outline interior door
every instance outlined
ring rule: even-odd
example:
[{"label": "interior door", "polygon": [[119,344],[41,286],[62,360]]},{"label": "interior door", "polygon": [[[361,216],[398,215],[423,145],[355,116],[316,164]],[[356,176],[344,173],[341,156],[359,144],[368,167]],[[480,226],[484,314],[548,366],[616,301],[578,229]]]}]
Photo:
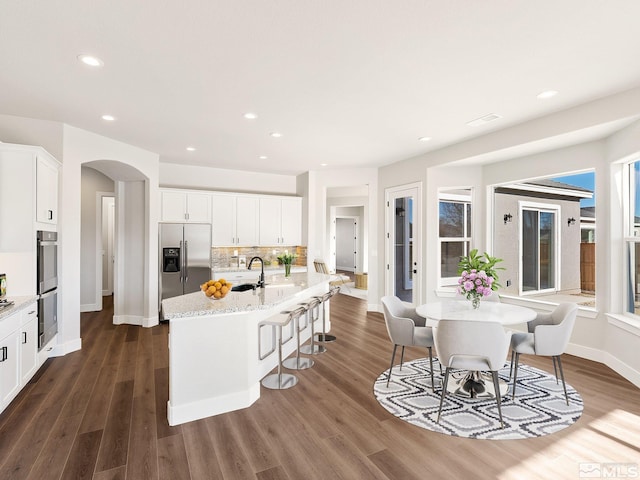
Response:
[{"label": "interior door", "polygon": [[421,301],[420,282],[418,272],[420,245],[420,185],[387,189],[387,247],[386,251],[387,265],[386,294],[394,295],[405,301],[415,305]]},{"label": "interior door", "polygon": [[357,270],[356,256],[357,254],[357,245],[356,222],[350,218],[336,218],[336,269],[354,272]]}]

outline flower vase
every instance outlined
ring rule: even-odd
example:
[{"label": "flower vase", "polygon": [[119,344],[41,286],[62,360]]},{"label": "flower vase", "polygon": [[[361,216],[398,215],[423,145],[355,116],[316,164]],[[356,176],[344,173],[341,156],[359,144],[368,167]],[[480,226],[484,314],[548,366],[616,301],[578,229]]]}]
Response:
[{"label": "flower vase", "polygon": [[291,264],[287,264],[289,263],[285,264],[284,263],[285,271],[285,277],[289,277],[291,274]]},{"label": "flower vase", "polygon": [[480,302],[481,298],[480,296],[476,296],[474,295],[471,300],[472,305],[473,309],[478,309],[480,306]]}]

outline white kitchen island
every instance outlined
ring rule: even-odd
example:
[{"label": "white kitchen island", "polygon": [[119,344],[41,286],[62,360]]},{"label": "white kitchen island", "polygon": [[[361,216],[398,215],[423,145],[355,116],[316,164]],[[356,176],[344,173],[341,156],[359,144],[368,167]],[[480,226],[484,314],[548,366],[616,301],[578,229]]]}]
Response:
[{"label": "white kitchen island", "polygon": [[[254,403],[260,396],[260,380],[278,365],[277,350],[260,361],[258,352],[268,352],[273,344],[272,329],[267,327],[259,331],[258,326],[260,322],[315,296],[321,295],[328,291],[330,276],[313,272],[293,273],[289,278],[282,275],[266,276],[266,287],[242,292],[229,292],[225,298],[213,302],[200,292],[162,300],[163,317],[170,321],[169,344],[169,386],[168,421],[171,426],[247,407]],[[283,359],[294,352],[296,347],[293,324],[283,329],[284,338],[292,337],[283,347]],[[301,333],[301,343],[309,339],[311,335],[311,329],[308,325]],[[322,319],[320,315],[314,326],[316,332],[321,332]],[[330,315],[327,309],[326,330],[330,329]]]}]

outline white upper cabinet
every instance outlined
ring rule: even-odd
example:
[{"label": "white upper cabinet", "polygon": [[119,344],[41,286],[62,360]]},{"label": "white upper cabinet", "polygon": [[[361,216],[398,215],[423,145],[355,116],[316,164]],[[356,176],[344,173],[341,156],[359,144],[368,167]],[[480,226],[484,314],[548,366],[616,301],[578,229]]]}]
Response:
[{"label": "white upper cabinet", "polygon": [[59,167],[56,161],[42,154],[38,154],[36,161],[36,221],[42,223],[57,224],[58,214],[58,185]]},{"label": "white upper cabinet", "polygon": [[265,197],[260,199],[260,211],[259,234],[259,241],[261,245],[277,245],[281,244],[281,199]]},{"label": "white upper cabinet", "polygon": [[260,200],[260,245],[268,246],[273,245],[283,245],[292,246],[301,244],[302,203],[300,197],[262,197]]},{"label": "white upper cabinet", "polygon": [[244,246],[257,246],[259,241],[258,232],[258,225],[259,205],[257,197],[247,196],[238,196],[236,199],[236,229],[237,245]]},{"label": "white upper cabinet", "polygon": [[161,222],[172,222],[211,223],[211,194],[204,192],[188,192],[177,190],[161,190]]},{"label": "white upper cabinet", "polygon": [[258,244],[258,198],[254,196],[227,194],[214,194],[212,196],[212,214],[211,218],[212,228],[212,246],[254,246]]},{"label": "white upper cabinet", "polygon": [[203,192],[166,188],[161,190],[161,221],[181,223],[186,222],[212,223],[212,247],[247,246],[296,246],[302,244],[302,198],[270,195],[248,194],[228,192]]}]

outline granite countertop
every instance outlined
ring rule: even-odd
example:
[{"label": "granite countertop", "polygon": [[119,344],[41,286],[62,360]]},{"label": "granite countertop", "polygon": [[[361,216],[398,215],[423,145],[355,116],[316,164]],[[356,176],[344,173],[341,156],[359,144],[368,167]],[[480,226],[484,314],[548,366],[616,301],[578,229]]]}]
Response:
[{"label": "granite countertop", "polygon": [[321,283],[329,281],[331,276],[314,272],[292,273],[290,277],[284,277],[284,275],[265,275],[266,287],[242,292],[231,291],[223,299],[211,300],[202,292],[198,292],[162,300],[162,310],[164,319],[169,320],[187,317],[227,314],[269,309],[292,298],[297,294]]},{"label": "granite countertop", "polygon": [[12,314],[20,311],[28,306],[37,300],[37,296],[33,295],[34,296],[27,296],[7,297],[7,300],[14,302],[14,305],[1,309],[0,310],[0,321]]}]

